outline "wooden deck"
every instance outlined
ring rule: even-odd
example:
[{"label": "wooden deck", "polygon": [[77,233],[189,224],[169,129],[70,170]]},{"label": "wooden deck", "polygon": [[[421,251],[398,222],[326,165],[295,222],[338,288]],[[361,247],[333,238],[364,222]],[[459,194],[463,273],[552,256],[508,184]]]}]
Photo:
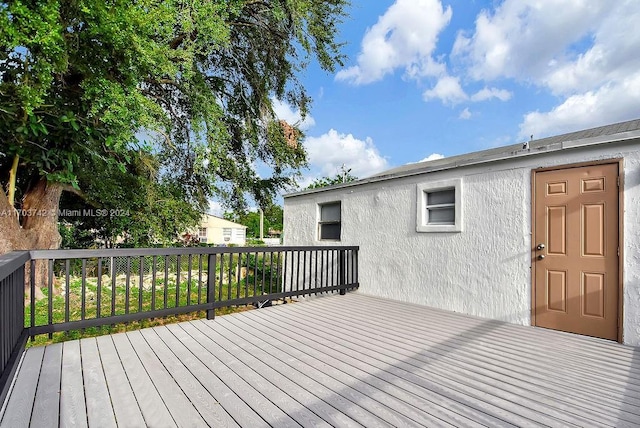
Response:
[{"label": "wooden deck", "polygon": [[336,296],[223,316],[211,321],[202,320],[34,348],[26,352],[0,422],[3,427],[91,426],[96,427],[243,426],[247,427],[328,426],[344,427],[409,426],[640,426],[640,350],[601,340],[541,329],[522,327],[351,293],[345,296]]}]

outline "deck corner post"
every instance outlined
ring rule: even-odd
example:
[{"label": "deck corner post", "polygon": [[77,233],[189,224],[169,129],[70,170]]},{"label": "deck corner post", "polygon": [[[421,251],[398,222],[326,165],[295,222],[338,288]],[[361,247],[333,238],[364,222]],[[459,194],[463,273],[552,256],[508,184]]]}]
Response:
[{"label": "deck corner post", "polygon": [[215,319],[215,309],[214,305],[215,301],[215,294],[216,272],[217,254],[208,254],[207,279],[207,301],[210,309],[207,309],[207,319],[210,320]]},{"label": "deck corner post", "polygon": [[346,295],[346,287],[345,289],[346,281],[345,260],[345,256],[346,250],[342,248],[339,252],[339,265],[338,270],[339,280],[339,284],[341,287],[339,293],[341,295]]}]

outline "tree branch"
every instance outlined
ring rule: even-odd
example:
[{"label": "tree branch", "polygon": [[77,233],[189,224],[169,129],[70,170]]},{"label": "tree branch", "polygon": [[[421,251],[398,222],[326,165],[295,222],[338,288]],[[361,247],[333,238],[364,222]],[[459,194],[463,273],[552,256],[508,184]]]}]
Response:
[{"label": "tree branch", "polygon": [[15,154],[13,161],[12,166],[9,173],[8,194],[8,202],[13,208],[15,201],[15,191],[16,185],[17,171],[19,160],[19,154]]},{"label": "tree branch", "polygon": [[90,205],[97,208],[101,207],[101,204],[98,203],[92,200],[83,192],[79,189],[72,187],[74,186],[67,184],[61,185],[62,187],[62,191],[65,191],[74,194]]},{"label": "tree branch", "polygon": [[169,44],[169,47],[174,50],[178,48],[186,38],[186,34],[180,34],[182,35],[178,36],[172,40]]}]

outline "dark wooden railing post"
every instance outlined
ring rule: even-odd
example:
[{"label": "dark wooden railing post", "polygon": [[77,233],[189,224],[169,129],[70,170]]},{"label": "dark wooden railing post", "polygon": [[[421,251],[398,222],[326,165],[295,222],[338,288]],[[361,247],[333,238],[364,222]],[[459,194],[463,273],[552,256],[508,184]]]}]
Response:
[{"label": "dark wooden railing post", "polygon": [[345,259],[345,254],[347,250],[345,249],[339,249],[339,265],[338,270],[339,280],[339,284],[341,287],[339,293],[341,295],[346,295],[346,287],[345,289],[346,282]]},{"label": "dark wooden railing post", "polygon": [[353,283],[358,283],[357,272],[358,250],[356,249],[351,252],[350,269],[349,268],[350,276],[350,281]]},{"label": "dark wooden railing post", "polygon": [[[35,279],[36,265],[35,260],[30,260],[30,272],[29,276],[30,280],[30,318],[29,327],[34,327],[36,318],[35,315],[36,310],[35,285]],[[32,335],[30,340],[34,341],[36,336]]]},{"label": "dark wooden railing post", "polygon": [[209,303],[211,308],[207,310],[207,319],[211,320],[215,318],[215,309],[213,305],[215,302],[215,294],[216,272],[216,254],[209,254],[208,260],[207,279],[207,303]]}]

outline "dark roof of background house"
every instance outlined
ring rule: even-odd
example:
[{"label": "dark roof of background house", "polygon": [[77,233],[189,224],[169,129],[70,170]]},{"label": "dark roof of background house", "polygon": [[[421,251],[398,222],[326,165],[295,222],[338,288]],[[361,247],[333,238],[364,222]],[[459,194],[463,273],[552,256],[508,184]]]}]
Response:
[{"label": "dark roof of background house", "polygon": [[566,144],[570,142],[577,142],[586,140],[584,145],[588,145],[589,139],[594,139],[594,144],[607,143],[619,139],[638,138],[638,135],[620,135],[619,138],[614,138],[615,135],[640,130],[640,118],[627,121],[530,141],[527,149],[522,149],[525,141],[516,144],[428,161],[408,164],[381,172],[372,176],[351,182],[309,190],[305,190],[285,195],[285,198],[295,196],[320,192],[374,182],[418,174],[443,170],[468,165],[500,160],[513,157],[524,156],[569,148],[570,146],[577,147],[582,144]]}]

